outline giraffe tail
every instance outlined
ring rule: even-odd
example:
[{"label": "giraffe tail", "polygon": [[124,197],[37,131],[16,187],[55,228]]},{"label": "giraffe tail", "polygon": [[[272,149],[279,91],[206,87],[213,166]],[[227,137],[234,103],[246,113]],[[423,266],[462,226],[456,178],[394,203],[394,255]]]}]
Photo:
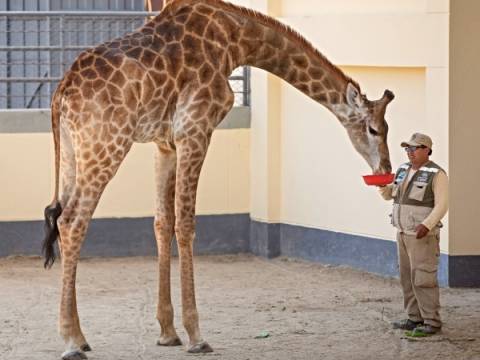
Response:
[{"label": "giraffe tail", "polygon": [[61,215],[62,209],[60,204],[58,201],[46,207],[44,212],[45,218],[45,223],[44,227],[45,231],[45,237],[43,242],[42,251],[45,257],[44,268],[51,268],[56,258],[54,247],[54,243],[59,235],[59,232],[57,222],[58,217]]},{"label": "giraffe tail", "polygon": [[45,231],[45,235],[42,247],[42,252],[45,258],[44,267],[47,268],[51,268],[56,258],[54,247],[54,244],[59,235],[57,220],[60,216],[62,212],[62,208],[58,199],[59,197],[59,184],[60,150],[60,108],[59,104],[61,96],[62,85],[59,86],[52,100],[51,113],[52,129],[54,141],[55,157],[55,191],[52,203],[46,207],[44,211],[45,221],[44,229]]}]

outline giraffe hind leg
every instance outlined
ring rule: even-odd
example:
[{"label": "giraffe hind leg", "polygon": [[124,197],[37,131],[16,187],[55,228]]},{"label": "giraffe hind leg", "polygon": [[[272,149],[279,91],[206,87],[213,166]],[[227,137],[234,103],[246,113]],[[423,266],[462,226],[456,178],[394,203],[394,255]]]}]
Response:
[{"label": "giraffe hind leg", "polygon": [[101,184],[99,191],[87,197],[79,186],[75,186],[73,194],[68,201],[63,212],[58,221],[59,225],[61,243],[62,281],[62,291],[61,296],[59,329],[66,346],[66,350],[62,355],[62,359],[69,360],[86,359],[84,352],[90,350],[90,347],[86,341],[81,328],[77,309],[76,290],[76,280],[77,266],[80,256],[80,252],[90,220],[101,194],[107,182]]},{"label": "giraffe hind leg", "polygon": [[[60,157],[60,173],[61,177],[60,196],[60,205],[63,209],[72,195],[75,187],[76,179],[76,172],[77,162],[75,158],[75,154],[73,142],[70,133],[62,123],[60,129],[61,148]],[[87,342],[81,330],[78,314],[74,313],[74,318],[75,326],[80,334],[79,347],[82,352],[93,351]],[[59,241],[60,253],[62,252],[61,241]],[[76,296],[75,298],[75,308],[76,306]]]},{"label": "giraffe hind leg", "polygon": [[[60,198],[59,202],[62,209],[67,209],[67,216],[70,211],[68,205],[70,200],[74,194],[76,181],[77,163],[75,156],[74,146],[69,132],[61,123],[60,128],[60,137],[61,141],[60,154],[60,174],[61,178],[60,191]],[[62,359],[69,360],[86,359],[84,352],[92,350],[87,342],[81,329],[80,322],[77,310],[76,291],[74,287],[73,292],[73,300],[72,327],[71,332],[76,334],[74,342],[71,338],[66,351],[62,354]],[[62,246],[62,237],[59,237],[59,244],[60,253],[63,264],[63,259],[72,253],[68,245]],[[60,226],[64,227],[64,223],[65,215],[59,219]],[[63,240],[68,241],[68,238]]]},{"label": "giraffe hind leg", "polygon": [[[91,152],[87,143],[74,146],[76,150],[69,154],[65,153],[66,157],[71,156],[65,163],[65,171],[63,176],[62,195],[62,202],[65,202],[63,211],[58,221],[60,237],[62,268],[62,291],[60,309],[60,322],[59,327],[60,333],[66,344],[66,350],[61,357],[65,360],[71,360],[86,359],[85,351],[89,351],[90,347],[86,341],[81,330],[77,309],[76,292],[76,278],[77,264],[80,256],[80,252],[91,217],[106,186],[113,177],[121,163],[131,147],[131,142],[127,142],[123,147],[117,147],[113,153],[106,148],[100,159],[104,161],[88,162],[81,152]],[[72,170],[71,161],[72,154],[78,154],[75,163],[75,174]]]},{"label": "giraffe hind leg", "polygon": [[64,353],[62,356],[62,360],[84,360],[89,358],[82,352],[78,351],[70,351],[72,352]]},{"label": "giraffe hind leg", "polygon": [[60,216],[65,205],[72,192],[72,189],[75,183],[76,168],[76,164],[72,141],[69,132],[65,128],[63,124],[60,124],[60,140],[61,144],[60,151],[60,162],[61,184],[61,199],[56,201],[45,208],[44,214],[45,216],[45,238],[43,243],[42,250],[45,256],[44,268],[49,268],[52,266],[56,258],[54,247],[54,244],[58,237],[59,233],[57,221]]}]

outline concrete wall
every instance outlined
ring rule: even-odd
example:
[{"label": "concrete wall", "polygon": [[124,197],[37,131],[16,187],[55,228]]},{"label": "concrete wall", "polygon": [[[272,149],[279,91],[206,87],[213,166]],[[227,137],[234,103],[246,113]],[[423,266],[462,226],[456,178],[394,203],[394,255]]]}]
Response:
[{"label": "concrete wall", "polygon": [[[380,98],[385,88],[391,89],[397,96],[389,107],[386,116],[391,128],[389,141],[393,167],[398,166],[407,159],[398,144],[416,131],[424,131],[434,137],[435,153],[433,159],[448,168],[448,1],[322,1],[318,2],[290,0],[274,1],[253,0],[252,4],[264,11],[274,8],[282,20],[303,34],[332,61],[360,83],[363,90],[370,99]],[[390,205],[382,200],[374,189],[365,187],[360,175],[369,173],[369,168],[352,147],[343,128],[329,112],[300,93],[285,82],[272,80],[269,75],[254,71],[252,78],[252,182],[262,185],[251,189],[252,206],[251,215],[256,220],[274,223],[278,222],[377,238],[393,240],[394,232],[388,220]],[[269,216],[267,204],[272,204],[271,189],[277,187],[277,173],[280,173],[280,199],[275,200],[281,210],[274,216]],[[441,244],[443,252],[448,252],[448,237],[445,231]],[[281,161],[271,158],[280,147]]]}]

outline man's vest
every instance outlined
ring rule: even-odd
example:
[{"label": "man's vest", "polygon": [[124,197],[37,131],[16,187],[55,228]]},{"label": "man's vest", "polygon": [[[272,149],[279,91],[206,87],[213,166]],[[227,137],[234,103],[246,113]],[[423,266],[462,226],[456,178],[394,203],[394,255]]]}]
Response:
[{"label": "man's vest", "polygon": [[[441,167],[429,160],[424,166],[417,170],[408,184],[403,184],[407,179],[408,173],[411,167],[411,163],[406,163],[400,166],[396,173],[392,190],[392,196],[394,200],[392,216],[392,224],[400,230],[411,235],[416,234],[415,228],[425,220],[431,212],[435,204],[435,199],[433,189],[433,181],[436,174],[440,171],[444,171]],[[438,232],[442,225],[440,222],[431,232]]]}]

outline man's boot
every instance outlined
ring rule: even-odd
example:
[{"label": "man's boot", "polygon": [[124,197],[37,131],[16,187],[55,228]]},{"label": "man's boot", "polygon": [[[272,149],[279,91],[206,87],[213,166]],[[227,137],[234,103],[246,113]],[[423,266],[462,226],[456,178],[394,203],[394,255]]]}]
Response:
[{"label": "man's boot", "polygon": [[392,325],[393,329],[411,330],[415,330],[414,329],[418,327],[416,326],[423,325],[423,321],[416,322],[409,319],[402,319],[404,320],[399,320],[392,322]]}]

